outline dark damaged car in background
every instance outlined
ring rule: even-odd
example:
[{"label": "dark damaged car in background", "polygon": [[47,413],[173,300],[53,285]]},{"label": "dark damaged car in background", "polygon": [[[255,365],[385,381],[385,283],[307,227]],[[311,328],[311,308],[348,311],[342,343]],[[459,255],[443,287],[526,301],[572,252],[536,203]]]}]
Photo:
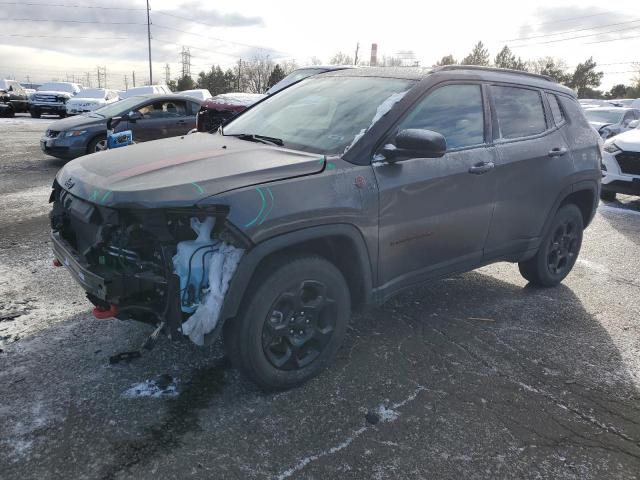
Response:
[{"label": "dark damaged car in background", "polygon": [[27,94],[23,87],[18,82],[14,80],[0,79],[0,117],[12,117],[16,115],[14,113],[27,112],[29,103]]},{"label": "dark damaged car in background", "polygon": [[279,389],[301,384],[332,361],[343,339],[352,310],[382,303],[396,293],[412,285],[500,261],[517,262],[523,276],[533,285],[549,287],[559,284],[572,269],[580,250],[583,232],[595,213],[600,190],[600,140],[588,123],[572,91],[542,76],[498,69],[457,66],[432,70],[356,69],[320,74],[299,82],[245,111],[213,135],[197,133],[94,154],[71,162],[61,169],[53,186],[51,220],[54,264],[63,265],[86,291],[98,318],[138,319],[156,327],[150,340],[163,331],[172,338],[187,336],[198,345],[213,341],[222,333],[224,347],[232,362],[263,389]]},{"label": "dark damaged car in background", "polygon": [[40,142],[41,149],[45,154],[68,160],[107,149],[107,119],[119,117],[123,120],[115,128],[116,133],[127,130],[132,131],[134,142],[142,142],[187,134],[196,125],[196,115],[200,108],[200,100],[176,94],[160,95],[147,95],[133,96],[97,109],[91,112],[66,118],[52,123],[45,132]]}]

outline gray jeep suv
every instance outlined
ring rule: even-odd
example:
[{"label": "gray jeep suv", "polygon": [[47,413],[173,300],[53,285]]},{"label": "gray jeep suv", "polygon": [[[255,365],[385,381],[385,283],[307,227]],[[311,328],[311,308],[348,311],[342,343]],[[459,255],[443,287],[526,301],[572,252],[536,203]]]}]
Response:
[{"label": "gray jeep suv", "polygon": [[198,345],[222,335],[226,351],[235,364],[262,388],[288,388],[309,379],[332,360],[345,334],[351,311],[378,304],[406,287],[499,261],[517,262],[524,277],[533,285],[549,287],[559,284],[572,269],[580,250],[584,230],[594,215],[599,197],[601,156],[598,136],[587,122],[573,92],[541,76],[514,71],[460,66],[425,70],[391,69],[351,69],[312,76],[249,108],[214,135],[198,133],[94,154],[71,162],[61,169],[53,186],[51,221],[55,264],[64,265],[87,292],[96,316],[138,319],[156,326],[150,340],[163,331],[173,338],[187,336]]}]

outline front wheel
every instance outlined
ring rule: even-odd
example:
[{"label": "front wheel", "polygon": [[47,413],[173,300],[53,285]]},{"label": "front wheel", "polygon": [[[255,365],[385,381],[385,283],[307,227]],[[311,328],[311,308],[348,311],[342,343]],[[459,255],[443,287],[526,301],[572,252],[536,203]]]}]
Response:
[{"label": "front wheel", "polygon": [[41,118],[41,113],[36,109],[31,109],[30,112],[30,116],[33,118]]},{"label": "front wheel", "polygon": [[583,235],[583,220],[581,212],[575,204],[569,204],[560,208],[553,219],[548,232],[543,239],[538,251],[534,257],[518,264],[522,276],[531,283],[538,286],[550,287],[558,285],[571,271],[577,259],[581,246]]},{"label": "front wheel", "polygon": [[87,153],[89,154],[99,152],[107,149],[107,137],[103,135],[99,135],[93,139],[92,139],[87,148]]},{"label": "front wheel", "polygon": [[258,274],[247,293],[245,306],[238,317],[230,320],[225,324],[224,339],[225,351],[235,365],[261,388],[267,390],[291,388],[304,382],[316,375],[332,361],[344,337],[350,316],[350,297],[348,287],[342,274],[333,264],[323,258],[308,256],[286,260]]}]

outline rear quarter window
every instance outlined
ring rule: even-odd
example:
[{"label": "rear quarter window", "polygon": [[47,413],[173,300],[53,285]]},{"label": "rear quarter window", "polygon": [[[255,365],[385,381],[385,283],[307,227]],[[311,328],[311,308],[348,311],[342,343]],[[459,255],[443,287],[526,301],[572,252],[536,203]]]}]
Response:
[{"label": "rear quarter window", "polygon": [[492,86],[491,88],[501,139],[513,139],[530,136],[542,133],[546,130],[546,123],[540,91],[523,88],[499,86]]},{"label": "rear quarter window", "polygon": [[565,122],[565,118],[564,113],[560,105],[557,97],[555,94],[547,93],[547,96],[553,117],[554,121],[556,125],[560,125]]}]

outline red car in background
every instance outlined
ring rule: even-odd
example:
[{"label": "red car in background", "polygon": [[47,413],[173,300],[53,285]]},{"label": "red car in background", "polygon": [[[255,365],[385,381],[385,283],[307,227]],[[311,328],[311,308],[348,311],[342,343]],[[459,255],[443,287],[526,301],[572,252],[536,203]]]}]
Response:
[{"label": "red car in background", "polygon": [[295,70],[280,81],[267,90],[265,94],[237,93],[229,93],[221,94],[204,101],[198,115],[197,124],[197,131],[202,132],[215,132],[220,126],[239,113],[243,111],[266,96],[271,95],[299,81],[316,74],[345,69],[354,67],[342,65],[333,65],[329,66],[320,66],[306,67]]}]

